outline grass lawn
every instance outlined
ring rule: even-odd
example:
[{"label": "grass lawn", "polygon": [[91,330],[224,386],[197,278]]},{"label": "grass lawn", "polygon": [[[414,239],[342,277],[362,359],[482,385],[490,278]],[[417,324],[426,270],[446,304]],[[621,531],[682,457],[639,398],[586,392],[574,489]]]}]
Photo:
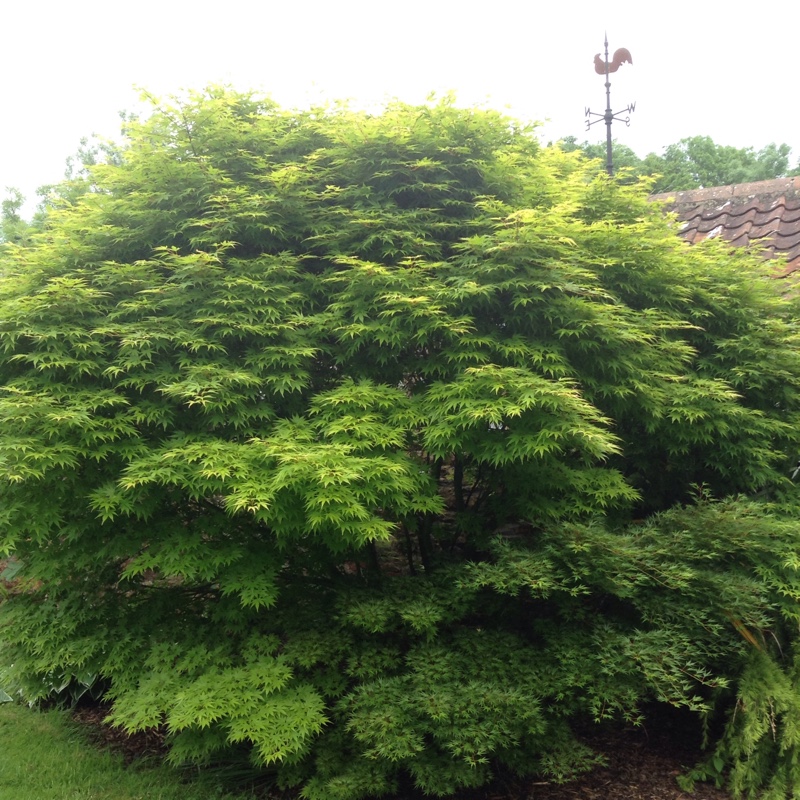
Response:
[{"label": "grass lawn", "polygon": [[100,750],[88,743],[66,713],[55,710],[41,712],[11,703],[2,703],[0,707],[0,800],[210,800],[216,798],[234,800],[234,796],[223,794],[218,787],[208,783],[183,783],[178,773],[165,767],[125,767],[118,756]]}]

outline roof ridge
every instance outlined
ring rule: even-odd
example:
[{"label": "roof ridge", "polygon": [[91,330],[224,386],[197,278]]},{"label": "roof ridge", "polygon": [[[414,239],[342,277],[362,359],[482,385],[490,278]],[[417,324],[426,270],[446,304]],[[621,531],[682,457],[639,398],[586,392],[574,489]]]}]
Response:
[{"label": "roof ridge", "polygon": [[721,200],[737,198],[746,198],[758,195],[788,194],[800,196],[800,176],[785,178],[780,178],[763,181],[734,184],[723,186],[660,193],[651,195],[651,200],[666,200],[677,205],[692,203],[699,203],[711,200]]}]

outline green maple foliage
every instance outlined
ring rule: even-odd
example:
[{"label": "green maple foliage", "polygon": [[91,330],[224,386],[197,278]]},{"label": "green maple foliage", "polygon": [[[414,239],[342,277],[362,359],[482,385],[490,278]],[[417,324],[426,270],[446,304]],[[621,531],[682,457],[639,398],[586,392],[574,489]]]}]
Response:
[{"label": "green maple foliage", "polygon": [[[0,609],[0,686],[32,700],[91,685],[113,700],[112,720],[131,731],[165,724],[175,761],[211,761],[238,747],[310,800],[359,798],[392,791],[403,774],[435,795],[486,782],[498,765],[565,779],[595,762],[571,731],[585,719],[637,719],[652,700],[702,712],[735,707],[737,680],[752,674],[752,649],[782,677],[781,646],[790,652],[800,593],[797,532],[780,509],[795,501],[789,475],[800,451],[800,366],[796,295],[782,293],[761,261],[715,242],[689,249],[640,187],[620,185],[574,155],[540,147],[531,132],[495,112],[458,109],[450,100],[416,108],[396,103],[377,116],[336,107],[299,112],[222,88],[156,105],[148,120],[128,123],[127,144],[107,163],[91,164],[26,241],[3,249],[0,288],[0,551],[13,559],[14,583]],[[742,765],[749,753],[739,737],[740,713],[715,757]],[[697,484],[719,497],[757,494],[783,506],[707,499],[682,509]]]}]

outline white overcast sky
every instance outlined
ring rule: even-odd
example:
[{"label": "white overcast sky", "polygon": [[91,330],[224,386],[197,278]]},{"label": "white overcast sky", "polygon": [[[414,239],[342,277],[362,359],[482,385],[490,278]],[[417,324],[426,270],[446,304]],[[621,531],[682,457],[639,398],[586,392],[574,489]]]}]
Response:
[{"label": "white overcast sky", "polygon": [[0,133],[0,187],[16,186],[30,197],[38,185],[58,180],[83,135],[114,136],[119,130],[118,111],[137,107],[135,85],[161,95],[218,82],[266,92],[285,106],[302,106],[320,100],[350,99],[354,105],[371,107],[393,97],[420,103],[431,92],[455,91],[461,104],[488,104],[525,120],[550,120],[541,128],[544,141],[570,135],[604,142],[606,129],[602,122],[585,131],[584,107],[601,112],[605,109],[604,79],[594,73],[593,62],[607,30],[610,51],[626,46],[634,60],[612,76],[612,108],[618,110],[636,101],[630,127],[615,122],[614,136],[643,156],[687,136],[708,135],[721,144],[760,148],[773,141],[793,146],[792,167],[800,158],[800,104],[797,86],[800,75],[800,1],[790,0],[756,3],[694,1],[548,0],[477,2],[473,0],[220,0],[140,0],[124,3],[107,0],[12,2],[0,14],[0,63],[4,79]]}]

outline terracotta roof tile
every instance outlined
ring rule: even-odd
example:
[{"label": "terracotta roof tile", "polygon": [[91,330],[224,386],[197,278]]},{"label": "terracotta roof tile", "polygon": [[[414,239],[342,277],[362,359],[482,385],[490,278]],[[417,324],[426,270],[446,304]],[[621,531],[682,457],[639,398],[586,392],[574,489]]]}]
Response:
[{"label": "terracotta roof tile", "polygon": [[787,259],[787,268],[781,271],[781,276],[800,269],[800,177],[795,177],[752,183],[652,195],[651,199],[663,202],[666,209],[677,212],[682,237],[692,243],[719,236],[737,246],[751,246],[768,258],[783,254]]}]

